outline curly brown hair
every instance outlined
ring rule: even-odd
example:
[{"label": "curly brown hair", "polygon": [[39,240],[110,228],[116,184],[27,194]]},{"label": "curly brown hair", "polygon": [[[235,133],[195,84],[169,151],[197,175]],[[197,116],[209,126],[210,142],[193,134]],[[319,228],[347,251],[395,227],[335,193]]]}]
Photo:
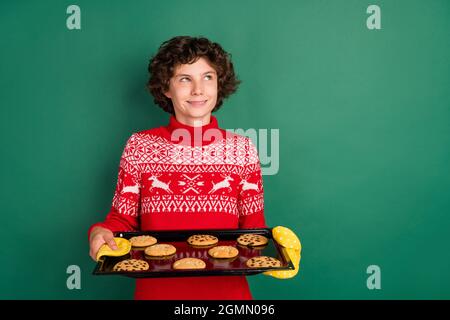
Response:
[{"label": "curly brown hair", "polygon": [[231,59],[231,54],[227,53],[218,43],[212,42],[206,38],[202,37],[178,36],[170,39],[162,43],[156,55],[152,57],[148,66],[150,77],[147,83],[147,87],[154,98],[154,102],[158,105],[165,111],[174,115],[174,109],[171,99],[163,94],[169,90],[169,82],[174,73],[175,68],[181,64],[190,64],[195,62],[202,57],[208,60],[217,73],[218,79],[218,94],[216,104],[212,112],[216,111],[221,107],[223,100],[235,92],[241,82],[236,77]]}]

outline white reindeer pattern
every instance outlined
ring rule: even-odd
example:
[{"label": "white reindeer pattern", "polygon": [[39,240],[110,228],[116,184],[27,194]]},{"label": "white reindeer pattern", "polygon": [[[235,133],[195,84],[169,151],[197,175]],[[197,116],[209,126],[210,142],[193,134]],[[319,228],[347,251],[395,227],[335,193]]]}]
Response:
[{"label": "white reindeer pattern", "polygon": [[243,185],[242,190],[242,192],[248,190],[254,190],[258,192],[260,191],[257,183],[251,183],[246,180],[247,179],[242,179],[239,185]]},{"label": "white reindeer pattern", "polygon": [[231,192],[232,188],[231,189],[229,181],[233,181],[233,177],[232,179],[229,175],[226,176],[220,175],[225,179],[215,184],[216,183],[212,182],[213,186],[213,188],[209,191],[209,195],[210,194],[217,191],[218,190],[224,188],[228,188],[228,191]]},{"label": "white reindeer pattern", "polygon": [[170,181],[167,183],[161,182],[163,181],[158,180],[159,174],[158,176],[154,175],[153,175],[147,179],[152,181],[152,183],[149,190],[152,191],[153,188],[159,188],[164,190],[169,193],[173,193],[169,186],[171,181]]}]

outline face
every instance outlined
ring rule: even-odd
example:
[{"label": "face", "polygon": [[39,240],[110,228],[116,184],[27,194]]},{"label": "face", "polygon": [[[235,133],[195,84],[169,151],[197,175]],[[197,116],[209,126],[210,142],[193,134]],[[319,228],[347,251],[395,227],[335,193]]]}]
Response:
[{"label": "face", "polygon": [[170,79],[169,90],[164,93],[167,97],[171,99],[173,104],[176,118],[182,123],[193,126],[198,126],[201,120],[201,125],[208,124],[210,120],[211,113],[215,106],[217,101],[217,95],[218,87],[217,74],[215,70],[209,63],[207,59],[202,57],[192,64],[183,64],[176,67],[172,78]]}]

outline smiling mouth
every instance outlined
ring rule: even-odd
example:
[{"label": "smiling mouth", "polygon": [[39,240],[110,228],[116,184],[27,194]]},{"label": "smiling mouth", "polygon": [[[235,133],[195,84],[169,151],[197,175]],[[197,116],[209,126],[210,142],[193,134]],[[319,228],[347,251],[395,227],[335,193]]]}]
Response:
[{"label": "smiling mouth", "polygon": [[206,104],[207,100],[202,100],[200,101],[187,101],[190,105],[195,106],[202,106]]}]

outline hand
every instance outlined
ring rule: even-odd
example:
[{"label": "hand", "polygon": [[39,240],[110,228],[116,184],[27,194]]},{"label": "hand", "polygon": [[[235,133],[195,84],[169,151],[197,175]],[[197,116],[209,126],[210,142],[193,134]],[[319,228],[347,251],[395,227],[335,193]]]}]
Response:
[{"label": "hand", "polygon": [[273,228],[272,232],[274,240],[282,246],[283,253],[289,256],[294,266],[295,270],[268,271],[262,274],[270,276],[280,279],[288,279],[296,276],[299,270],[300,263],[301,257],[301,251],[302,247],[299,239],[292,230],[281,226]]},{"label": "hand", "polygon": [[108,229],[101,227],[97,226],[92,229],[90,237],[90,250],[89,254],[94,261],[97,261],[97,254],[101,246],[106,243],[113,251],[118,249],[117,245],[114,240],[114,236],[113,232]]}]

